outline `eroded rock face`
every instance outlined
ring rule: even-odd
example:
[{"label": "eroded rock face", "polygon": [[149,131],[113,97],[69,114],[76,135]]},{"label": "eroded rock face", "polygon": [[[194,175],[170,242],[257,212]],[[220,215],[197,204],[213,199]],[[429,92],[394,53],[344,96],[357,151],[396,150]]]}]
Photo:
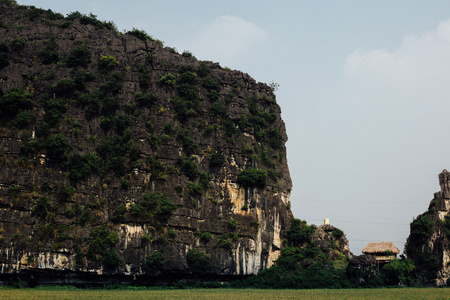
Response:
[{"label": "eroded rock face", "polygon": [[406,254],[409,258],[413,259],[416,266],[418,275],[423,281],[437,285],[445,285],[450,276],[450,176],[450,172],[444,170],[439,176],[440,191],[434,194],[434,198],[430,203],[428,211],[423,214],[418,216],[411,224],[411,232],[405,245]]},{"label": "eroded rock face", "polygon": [[291,217],[289,196],[292,185],[286,160],[285,142],[287,138],[279,107],[270,86],[256,82],[247,74],[222,68],[216,63],[198,61],[188,53],[181,55],[157,41],[117,32],[110,24],[85,16],[66,18],[52,12],[14,5],[0,4],[0,70],[0,92],[2,104],[0,108],[0,269],[2,274],[11,274],[26,270],[76,271],[95,274],[146,275],[195,274],[240,275],[255,274],[273,264],[280,252],[282,238]]},{"label": "eroded rock face", "polygon": [[315,235],[311,239],[316,242],[321,251],[325,253],[328,253],[331,259],[335,260],[339,259],[341,255],[343,255],[349,258],[353,256],[349,249],[349,242],[347,239],[345,234],[339,229],[332,225],[328,224],[318,226],[316,225],[312,225],[315,231]]}]

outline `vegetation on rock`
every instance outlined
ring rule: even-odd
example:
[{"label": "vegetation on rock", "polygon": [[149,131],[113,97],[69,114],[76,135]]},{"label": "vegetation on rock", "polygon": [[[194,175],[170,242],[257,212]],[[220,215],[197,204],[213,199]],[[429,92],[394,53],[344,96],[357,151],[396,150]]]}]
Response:
[{"label": "vegetation on rock", "polygon": [[[154,276],[175,270],[181,274],[213,273],[217,275],[248,274],[236,267],[240,258],[233,257],[231,250],[241,241],[245,252],[256,252],[249,246],[258,234],[262,237],[257,243],[269,245],[284,234],[291,215],[284,202],[290,191],[291,185],[285,157],[284,144],[287,139],[273,91],[268,85],[257,82],[244,73],[225,69],[212,62],[199,62],[189,50],[179,54],[163,45],[144,31],[135,28],[123,34],[117,31],[113,23],[98,20],[94,14],[71,13],[66,16],[31,6],[20,6],[13,1],[1,0],[0,5],[0,68],[2,72],[0,95],[1,164],[4,171],[0,173],[0,206],[9,210],[2,215],[1,227],[0,254],[13,248],[20,252],[4,264],[17,266],[17,261],[30,261],[23,268],[67,269],[86,273],[101,270],[106,274],[122,274],[128,269],[134,275]],[[247,262],[264,268],[275,254],[271,248]],[[234,200],[235,187],[246,190],[247,196],[245,209]],[[45,264],[40,253],[66,258]],[[265,211],[265,216],[278,215],[263,222],[259,210]],[[275,233],[275,218],[282,230]],[[186,245],[192,246],[189,252],[184,251]]]}]

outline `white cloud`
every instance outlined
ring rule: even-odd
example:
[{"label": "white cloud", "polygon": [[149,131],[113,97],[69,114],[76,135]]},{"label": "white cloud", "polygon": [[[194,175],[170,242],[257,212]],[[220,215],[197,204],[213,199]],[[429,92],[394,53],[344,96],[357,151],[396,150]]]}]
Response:
[{"label": "white cloud", "polygon": [[189,41],[185,42],[197,58],[210,60],[214,60],[222,62],[227,62],[241,55],[249,54],[259,43],[264,41],[268,38],[268,34],[254,24],[250,22],[235,16],[220,16],[201,30]]},{"label": "white cloud", "polygon": [[423,96],[437,93],[442,96],[443,90],[446,93],[450,91],[450,19],[440,23],[435,30],[427,32],[421,36],[410,35],[405,38],[398,49],[391,52],[385,49],[366,51],[359,49],[347,57],[344,72],[345,81],[355,84],[361,84],[366,88],[376,89],[383,88],[388,91],[393,91],[396,95],[402,91],[405,95],[412,94]]}]

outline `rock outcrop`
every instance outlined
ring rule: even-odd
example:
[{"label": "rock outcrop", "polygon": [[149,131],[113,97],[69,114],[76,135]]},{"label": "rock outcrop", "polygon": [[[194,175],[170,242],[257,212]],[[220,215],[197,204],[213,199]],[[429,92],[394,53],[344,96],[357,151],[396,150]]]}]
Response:
[{"label": "rock outcrop", "polygon": [[408,257],[414,260],[417,270],[417,274],[422,281],[439,285],[446,284],[450,276],[450,180],[450,172],[444,170],[439,176],[440,191],[434,194],[434,199],[431,201],[427,212],[418,216],[410,225],[411,231],[405,246],[405,251]]},{"label": "rock outcrop", "polygon": [[0,273],[4,275],[35,271],[60,272],[67,274],[128,276],[132,278],[159,276],[218,275],[240,275],[255,274],[272,265],[279,255],[283,237],[291,218],[289,194],[292,186],[286,159],[285,143],[287,138],[279,107],[272,89],[266,84],[258,83],[247,74],[222,67],[216,63],[199,61],[189,52],[179,53],[137,29],[125,34],[117,31],[112,23],[98,21],[93,15],[73,13],[66,17],[54,12],[35,8],[3,3],[0,7],[0,244]]},{"label": "rock outcrop", "polygon": [[336,260],[343,256],[350,258],[354,255],[349,251],[349,243],[344,232],[332,225],[328,224],[318,226],[316,225],[312,225],[316,233],[312,237],[312,241],[315,242],[321,251],[322,252],[328,254],[332,260]]}]

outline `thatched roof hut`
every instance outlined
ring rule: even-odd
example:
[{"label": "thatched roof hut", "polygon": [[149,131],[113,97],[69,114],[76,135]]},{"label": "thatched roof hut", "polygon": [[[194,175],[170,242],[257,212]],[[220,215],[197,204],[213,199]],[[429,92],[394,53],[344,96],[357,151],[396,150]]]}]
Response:
[{"label": "thatched roof hut", "polygon": [[388,251],[392,252],[393,254],[397,254],[400,252],[398,248],[391,242],[372,242],[362,249],[363,254],[372,254],[370,255],[382,254]]}]

